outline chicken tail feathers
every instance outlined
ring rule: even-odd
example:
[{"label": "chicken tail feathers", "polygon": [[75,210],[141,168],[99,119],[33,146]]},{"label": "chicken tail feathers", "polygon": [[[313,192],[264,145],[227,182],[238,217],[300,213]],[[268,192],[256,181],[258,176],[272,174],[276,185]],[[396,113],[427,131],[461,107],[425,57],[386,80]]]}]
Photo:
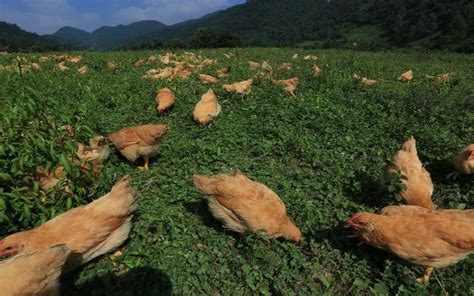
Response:
[{"label": "chicken tail feathers", "polygon": [[212,195],[215,190],[214,181],[214,179],[213,178],[204,176],[202,175],[193,175],[193,181],[198,190],[206,194]]},{"label": "chicken tail feathers", "polygon": [[130,185],[131,177],[128,175],[126,175],[116,183],[108,194],[103,197],[110,201],[108,203],[107,201],[108,212],[113,214],[115,216],[126,216],[132,214],[135,210],[137,206],[135,200],[136,202],[136,193],[134,188]]},{"label": "chicken tail feathers", "polygon": [[407,152],[410,153],[417,153],[416,145],[416,141],[414,137],[415,136],[410,136],[404,144],[403,143],[402,150]]}]

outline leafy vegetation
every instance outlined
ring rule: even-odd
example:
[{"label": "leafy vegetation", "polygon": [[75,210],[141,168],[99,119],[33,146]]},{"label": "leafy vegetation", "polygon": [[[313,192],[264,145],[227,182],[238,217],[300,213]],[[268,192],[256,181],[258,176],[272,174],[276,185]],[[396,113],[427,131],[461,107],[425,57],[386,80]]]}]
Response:
[{"label": "leafy vegetation", "polygon": [[[54,63],[43,63],[41,71],[20,75],[19,64],[16,72],[0,72],[0,97],[3,116],[0,122],[0,166],[1,170],[0,209],[2,234],[32,227],[72,206],[85,203],[107,192],[119,177],[129,173],[140,193],[139,206],[130,239],[123,248],[124,255],[113,259],[103,256],[76,274],[69,275],[62,284],[66,295],[132,295],[255,294],[274,295],[393,294],[403,295],[474,294],[474,271],[468,261],[436,271],[428,286],[422,286],[413,279],[424,269],[406,263],[385,252],[358,245],[358,241],[348,238],[342,224],[350,215],[361,210],[373,211],[390,204],[399,204],[395,194],[398,184],[391,184],[387,190],[380,183],[383,167],[409,135],[416,135],[419,154],[435,182],[434,202],[441,208],[473,208],[474,179],[469,175],[457,181],[447,181],[444,175],[452,170],[450,160],[454,153],[472,140],[474,121],[473,57],[469,55],[435,53],[355,52],[338,50],[298,51],[300,59],[292,60],[294,49],[257,49],[234,49],[235,60],[223,58],[229,50],[201,50],[198,54],[219,59],[219,63],[201,71],[210,74],[225,66],[231,66],[231,75],[222,82],[242,81],[256,74],[248,68],[247,61],[268,59],[278,80],[298,76],[297,100],[265,80],[257,80],[248,96],[225,93],[220,87],[214,87],[223,111],[209,126],[199,126],[191,120],[192,108],[208,88],[194,76],[188,80],[154,81],[141,79],[147,69],[161,67],[159,62],[138,68],[133,66],[136,60],[164,52],[73,53],[83,55],[83,61],[66,72],[57,71]],[[256,234],[240,236],[226,230],[211,216],[204,198],[192,185],[193,173],[211,174],[229,171],[236,167],[277,192],[287,206],[289,216],[302,230],[304,242],[295,244],[280,240],[268,240]],[[170,124],[171,128],[162,141],[160,154],[152,161],[149,172],[143,172],[114,152],[92,185],[82,184],[73,171],[68,175],[77,185],[72,196],[57,190],[41,195],[32,179],[36,165],[58,164],[73,152],[72,139],[58,127],[70,123],[75,129],[74,140],[83,141],[95,134],[106,134],[122,127],[150,122]],[[154,92],[166,86],[175,93],[178,102],[168,115],[158,116],[155,109]],[[380,81],[375,87],[366,88],[350,78],[354,72]],[[308,54],[317,55],[321,76],[313,78],[312,63],[300,57]],[[401,83],[395,78],[408,69],[413,69],[415,76],[409,83]],[[453,73],[449,81],[434,82],[422,76]],[[108,70],[106,65],[110,59],[122,65],[118,69]],[[277,68],[283,62],[293,62],[293,68],[288,71]],[[82,76],[76,70],[86,64],[91,70]],[[0,56],[0,64],[12,63],[10,56]],[[40,55],[23,55],[30,61],[36,61]]]}]

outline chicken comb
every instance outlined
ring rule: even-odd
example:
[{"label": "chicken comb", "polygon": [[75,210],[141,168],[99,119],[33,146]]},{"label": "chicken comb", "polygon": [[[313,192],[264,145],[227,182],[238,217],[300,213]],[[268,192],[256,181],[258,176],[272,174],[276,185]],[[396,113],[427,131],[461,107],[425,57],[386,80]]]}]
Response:
[{"label": "chicken comb", "polygon": [[467,158],[468,160],[473,159],[474,159],[474,150],[470,150]]},{"label": "chicken comb", "polygon": [[359,219],[361,215],[362,214],[358,213],[356,214],[355,214],[346,221],[346,227],[355,226],[356,226]]}]

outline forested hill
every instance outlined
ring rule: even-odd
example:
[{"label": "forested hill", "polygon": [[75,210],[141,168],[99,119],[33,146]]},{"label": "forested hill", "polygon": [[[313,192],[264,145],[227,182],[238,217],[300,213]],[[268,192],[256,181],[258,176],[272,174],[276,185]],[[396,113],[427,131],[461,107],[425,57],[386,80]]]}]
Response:
[{"label": "forested hill", "polygon": [[0,21],[0,51],[5,51],[9,52],[18,51],[43,51],[60,50],[66,47],[56,42],[40,36],[36,34],[25,31],[21,29],[16,25]]},{"label": "forested hill", "polygon": [[145,37],[138,39],[137,41],[156,39],[163,41],[179,38],[186,42],[190,42],[198,28],[206,28],[217,31],[228,31],[238,35],[243,46],[290,46],[301,44],[310,47],[337,47],[369,49],[379,49],[395,47],[410,47],[428,49],[445,49],[461,51],[474,51],[474,1],[470,0],[321,0],[250,0],[244,4],[195,20],[160,29]]}]

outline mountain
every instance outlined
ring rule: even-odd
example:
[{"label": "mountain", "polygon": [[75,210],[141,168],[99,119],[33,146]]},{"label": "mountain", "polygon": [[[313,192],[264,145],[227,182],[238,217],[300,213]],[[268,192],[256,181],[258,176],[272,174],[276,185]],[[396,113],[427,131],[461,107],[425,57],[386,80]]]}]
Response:
[{"label": "mountain", "polygon": [[56,42],[40,36],[36,34],[25,31],[16,25],[0,21],[0,51],[14,52],[21,51],[45,51],[60,50],[65,47]]},{"label": "mountain", "polygon": [[474,2],[469,0],[307,0],[248,0],[246,3],[193,20],[160,29],[148,35],[135,39],[137,43],[156,39],[164,41],[174,38],[179,38],[187,42],[191,40],[198,28],[206,28],[216,31],[228,31],[239,36],[244,46],[289,46],[300,45],[308,47],[336,47],[366,49],[403,48],[407,47],[424,49],[449,50],[468,52],[474,52]]},{"label": "mountain", "polygon": [[48,36],[62,43],[67,43],[80,48],[102,50],[114,50],[119,48],[123,45],[142,36],[146,35],[166,27],[167,26],[155,20],[145,20],[127,25],[109,26],[103,26],[95,30],[91,33],[78,29],[70,27],[63,27],[53,34]]}]

